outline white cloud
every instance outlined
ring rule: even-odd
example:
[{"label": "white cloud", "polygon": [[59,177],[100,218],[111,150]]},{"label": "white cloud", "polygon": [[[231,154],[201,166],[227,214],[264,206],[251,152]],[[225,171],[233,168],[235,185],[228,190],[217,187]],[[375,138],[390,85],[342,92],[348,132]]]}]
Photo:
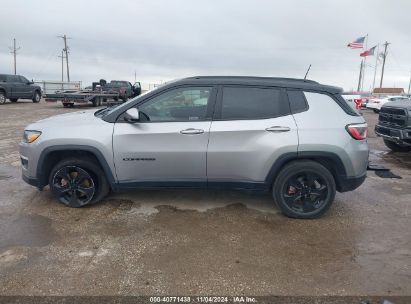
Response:
[{"label": "white cloud", "polygon": [[[34,1],[14,0],[2,6],[2,25],[0,29],[0,72],[12,72],[12,56],[8,49],[14,36],[22,48],[18,56],[18,72],[29,78],[42,79],[60,79],[61,68],[59,55],[63,46],[62,40],[56,36],[66,33],[70,38],[70,72],[72,80],[82,80],[85,85],[100,78],[133,80],[135,70],[139,80],[147,83],[194,75],[216,74],[303,77],[308,64],[313,64],[309,77],[323,83],[341,86],[347,89],[356,88],[360,61],[359,51],[346,48],[346,44],[361,35],[369,33],[369,46],[387,40],[391,42],[384,79],[384,86],[408,87],[408,76],[411,69],[411,40],[408,33],[411,23],[408,16],[411,6],[411,2],[406,0],[392,1],[375,0],[357,1],[352,0],[330,1],[323,0],[303,1],[243,1],[225,0],[215,1],[195,0],[146,0],[88,1],[72,0],[60,1],[50,0]],[[372,68],[367,68],[365,80],[366,89],[372,84],[373,74]],[[375,64],[371,56],[370,63]]]}]

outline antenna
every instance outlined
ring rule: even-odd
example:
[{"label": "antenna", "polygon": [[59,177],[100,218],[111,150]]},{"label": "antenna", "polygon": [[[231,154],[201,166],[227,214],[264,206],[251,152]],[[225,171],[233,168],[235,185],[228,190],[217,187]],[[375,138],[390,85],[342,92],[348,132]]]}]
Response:
[{"label": "antenna", "polygon": [[311,66],[311,64],[309,64],[309,66],[305,74],[304,79],[305,81],[306,79],[306,78],[310,70]]}]

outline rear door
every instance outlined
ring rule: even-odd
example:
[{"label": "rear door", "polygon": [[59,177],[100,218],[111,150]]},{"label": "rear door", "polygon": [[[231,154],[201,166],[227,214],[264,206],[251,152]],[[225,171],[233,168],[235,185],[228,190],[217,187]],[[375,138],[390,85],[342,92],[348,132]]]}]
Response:
[{"label": "rear door", "polygon": [[210,131],[210,137],[207,156],[207,174],[209,182],[236,182],[255,183],[264,182],[273,164],[278,158],[286,153],[297,153],[298,139],[297,128],[291,112],[285,90],[280,88],[266,87],[222,86],[219,91],[215,114]]},{"label": "rear door", "polygon": [[117,177],[120,183],[128,183],[131,188],[133,183],[149,182],[155,185],[163,185],[185,186],[199,182],[206,183],[206,156],[209,133],[216,92],[212,86],[185,86],[166,90],[138,105],[141,121],[133,124],[122,121],[121,117],[114,127],[113,142],[114,157]]},{"label": "rear door", "polygon": [[23,91],[23,87],[19,76],[15,75],[7,75],[7,83],[10,89],[9,96],[7,97],[14,98],[19,98],[23,97],[24,93]]}]

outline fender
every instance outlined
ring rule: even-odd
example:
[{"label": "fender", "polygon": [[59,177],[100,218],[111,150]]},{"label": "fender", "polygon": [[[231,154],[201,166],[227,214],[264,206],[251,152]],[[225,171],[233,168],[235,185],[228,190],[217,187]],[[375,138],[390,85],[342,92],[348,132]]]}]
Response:
[{"label": "fender", "polygon": [[102,168],[106,176],[108,181],[114,189],[116,185],[116,181],[112,172],[106,160],[101,152],[96,148],[92,146],[82,145],[59,145],[55,146],[51,146],[44,149],[41,153],[38,162],[36,173],[37,177],[40,181],[40,185],[43,186],[45,177],[42,171],[43,171],[47,157],[50,153],[58,151],[64,152],[73,150],[77,152],[88,152],[94,155],[98,161]]},{"label": "fender", "polygon": [[335,179],[336,184],[338,189],[344,189],[344,184],[343,186],[344,181],[348,179],[347,175],[346,170],[340,157],[336,154],[331,152],[317,151],[304,151],[300,152],[290,152],[285,154],[280,157],[275,161],[266,177],[265,182],[270,188],[276,177],[284,165],[291,161],[296,160],[300,160],[304,159],[320,161],[327,162],[328,165],[331,166],[331,172]]}]

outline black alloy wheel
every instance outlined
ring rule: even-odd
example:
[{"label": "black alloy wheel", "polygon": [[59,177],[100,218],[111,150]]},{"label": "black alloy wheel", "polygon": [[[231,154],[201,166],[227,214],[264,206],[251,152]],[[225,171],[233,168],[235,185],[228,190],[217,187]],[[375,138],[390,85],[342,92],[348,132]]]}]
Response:
[{"label": "black alloy wheel", "polygon": [[282,213],[289,217],[304,219],[310,219],[317,218],[324,214],[330,207],[334,200],[336,192],[336,184],[334,178],[329,169],[328,169],[318,162],[310,160],[298,160],[290,163],[284,166],[275,179],[273,186],[273,198]]},{"label": "black alloy wheel", "polygon": [[282,194],[288,208],[297,213],[304,214],[311,213],[321,208],[325,205],[328,192],[328,186],[321,176],[313,172],[306,172],[302,173],[298,173],[290,177],[286,182],[282,190]]},{"label": "black alloy wheel", "polygon": [[93,198],[96,191],[95,183],[91,175],[86,171],[79,167],[75,166],[65,166],[56,172],[53,177],[51,186],[53,191],[58,197],[59,201],[71,207],[81,207],[86,205],[90,203]]}]

